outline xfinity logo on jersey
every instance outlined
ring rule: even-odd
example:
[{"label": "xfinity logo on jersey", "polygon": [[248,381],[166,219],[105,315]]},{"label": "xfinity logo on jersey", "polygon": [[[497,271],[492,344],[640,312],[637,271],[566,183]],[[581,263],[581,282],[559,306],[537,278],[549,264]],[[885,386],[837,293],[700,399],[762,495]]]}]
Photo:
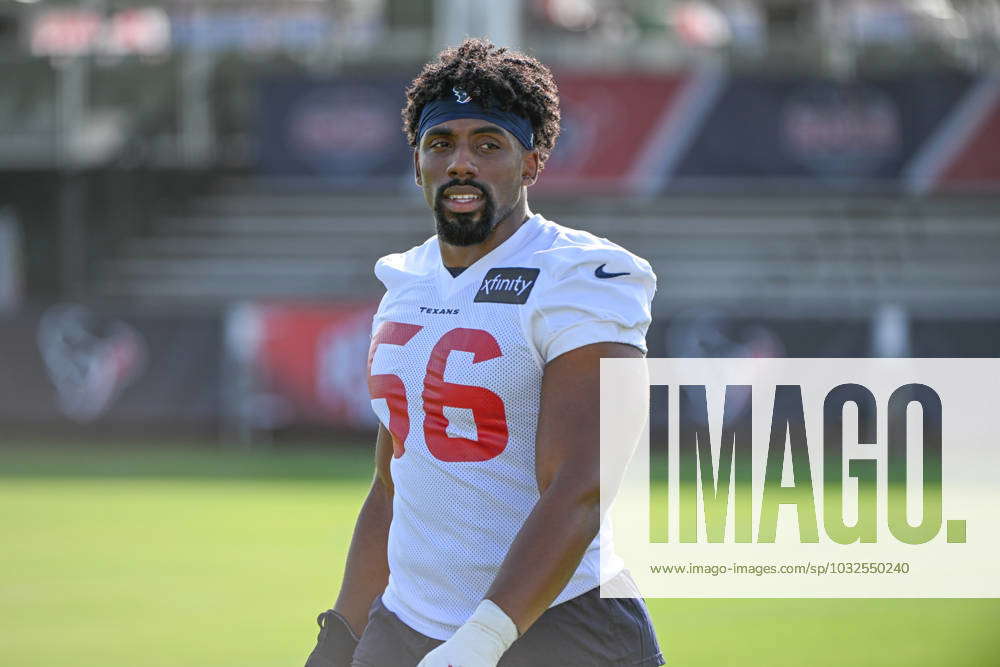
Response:
[{"label": "xfinity logo on jersey", "polygon": [[536,268],[511,267],[489,269],[482,283],[474,300],[476,302],[485,302],[515,304],[525,304],[537,280],[540,269]]}]

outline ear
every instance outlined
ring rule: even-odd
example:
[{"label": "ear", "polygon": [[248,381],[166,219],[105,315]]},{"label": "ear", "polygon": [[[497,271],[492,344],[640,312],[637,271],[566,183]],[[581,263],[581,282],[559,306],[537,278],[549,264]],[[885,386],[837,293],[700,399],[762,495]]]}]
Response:
[{"label": "ear", "polygon": [[536,182],[541,168],[541,164],[539,152],[536,148],[535,150],[525,151],[522,160],[522,184],[525,186],[531,186]]},{"label": "ear", "polygon": [[414,149],[413,153],[414,159],[414,167],[415,181],[417,186],[421,187],[423,186],[419,158],[419,150]]}]

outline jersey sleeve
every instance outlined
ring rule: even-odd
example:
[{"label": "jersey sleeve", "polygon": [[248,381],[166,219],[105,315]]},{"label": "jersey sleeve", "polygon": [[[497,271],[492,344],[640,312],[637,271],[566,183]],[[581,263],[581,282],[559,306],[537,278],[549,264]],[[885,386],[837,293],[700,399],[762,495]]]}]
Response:
[{"label": "jersey sleeve", "polygon": [[425,276],[433,271],[440,260],[436,237],[431,237],[422,244],[414,247],[405,252],[386,255],[377,260],[374,266],[374,273],[377,279],[383,284],[387,291],[391,291],[395,288],[405,285],[415,279]]},{"label": "jersey sleeve", "polygon": [[645,336],[651,320],[651,304],[656,288],[656,277],[648,262],[618,247],[587,248],[573,247],[552,250],[543,262],[543,275],[546,283],[535,301],[530,323],[532,338],[542,360],[546,363],[565,353],[582,346],[603,342],[625,343],[646,352]]}]

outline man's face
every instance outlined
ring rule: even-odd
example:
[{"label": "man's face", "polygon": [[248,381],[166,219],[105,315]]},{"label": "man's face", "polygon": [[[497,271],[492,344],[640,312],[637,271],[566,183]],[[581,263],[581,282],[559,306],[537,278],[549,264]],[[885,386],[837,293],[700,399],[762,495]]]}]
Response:
[{"label": "man's face", "polygon": [[531,184],[537,174],[537,154],[526,150],[509,132],[487,121],[476,119],[454,119],[432,127],[424,134],[415,153],[416,181],[423,189],[428,205],[434,210],[439,238],[450,245],[467,246],[481,243],[489,237],[494,228],[512,214],[525,186]]}]

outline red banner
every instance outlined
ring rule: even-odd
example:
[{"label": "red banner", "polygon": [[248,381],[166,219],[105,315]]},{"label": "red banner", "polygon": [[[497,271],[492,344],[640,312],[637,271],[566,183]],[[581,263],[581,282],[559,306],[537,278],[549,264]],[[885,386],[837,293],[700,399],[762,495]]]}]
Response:
[{"label": "red banner", "polygon": [[610,191],[632,190],[632,179],[643,177],[640,172],[646,152],[657,149],[656,137],[675,111],[678,94],[688,78],[684,75],[668,76],[661,75],[574,74],[556,76],[561,100],[562,130],[555,150],[538,182],[538,188],[548,190],[575,189],[589,187]]},{"label": "red banner", "polygon": [[1000,80],[996,76],[982,79],[968,96],[968,102],[960,110],[969,112],[962,118],[967,128],[962,141],[957,141],[957,148],[943,170],[939,185],[942,190],[989,189],[995,191],[1000,179]]},{"label": "red banner", "polygon": [[257,426],[279,427],[290,424],[322,424],[351,429],[373,427],[376,422],[368,399],[366,358],[371,335],[371,325],[376,303],[343,303],[339,304],[255,304],[239,322],[252,331],[247,349],[254,380],[252,404],[270,415],[256,414]]}]

